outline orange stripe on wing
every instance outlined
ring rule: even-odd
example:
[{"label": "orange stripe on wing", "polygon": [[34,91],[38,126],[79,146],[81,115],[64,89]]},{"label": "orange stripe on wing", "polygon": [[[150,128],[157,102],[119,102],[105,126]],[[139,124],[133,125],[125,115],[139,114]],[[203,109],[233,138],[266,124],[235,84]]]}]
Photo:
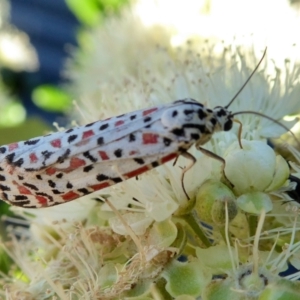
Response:
[{"label": "orange stripe on wing", "polygon": [[160,159],[160,163],[163,164],[177,157],[179,155],[176,153],[172,153],[168,155],[163,157]]},{"label": "orange stripe on wing", "polygon": [[79,194],[72,191],[68,191],[70,192],[64,194],[64,195],[61,196],[64,201],[70,201],[78,198],[82,196],[80,195]]},{"label": "orange stripe on wing", "polygon": [[131,178],[139,175],[151,169],[152,168],[148,165],[144,165],[146,166],[141,167],[130,172],[124,174],[123,176],[127,179],[127,178]]},{"label": "orange stripe on wing", "polygon": [[111,182],[106,181],[104,182],[90,186],[89,187],[93,189],[95,191],[105,188],[113,184],[109,183]]}]

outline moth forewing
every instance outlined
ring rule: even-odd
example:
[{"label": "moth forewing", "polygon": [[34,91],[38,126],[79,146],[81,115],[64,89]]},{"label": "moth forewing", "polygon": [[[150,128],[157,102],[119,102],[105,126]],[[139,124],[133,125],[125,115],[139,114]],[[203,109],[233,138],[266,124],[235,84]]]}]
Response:
[{"label": "moth forewing", "polygon": [[29,140],[0,147],[0,184],[1,198],[11,204],[34,208],[51,206],[73,200],[82,196],[118,183],[141,174],[161,165],[181,155],[190,160],[190,164],[182,171],[182,185],[184,192],[183,177],[184,173],[193,166],[196,160],[188,151],[193,144],[201,151],[207,155],[220,160],[224,165],[224,160],[201,146],[208,142],[215,131],[232,129],[233,115],[228,108],[256,71],[263,58],[242,87],[226,107],[219,106],[212,109],[207,108],[195,100],[189,98],[176,101],[172,103],[131,112],[104,120]]},{"label": "moth forewing", "polygon": [[[145,116],[136,123],[130,130],[125,121],[131,117],[116,117],[109,120],[97,122],[43,137],[2,147],[6,155],[0,164],[2,167],[4,184],[0,186],[2,193],[2,198],[13,204],[28,207],[50,206],[66,202],[141,174],[170,160],[179,155],[182,149],[188,149],[194,141],[190,139],[186,144],[186,134],[183,135],[184,141],[176,139],[178,132],[163,125],[161,121],[161,113],[155,115],[156,111],[163,112],[174,106],[187,111],[190,115],[191,104],[185,104],[184,99],[182,103],[178,102],[171,105],[152,108],[139,112]],[[200,106],[193,100],[193,105]],[[134,111],[130,116],[135,116]],[[110,126],[115,128],[109,130]]]}]

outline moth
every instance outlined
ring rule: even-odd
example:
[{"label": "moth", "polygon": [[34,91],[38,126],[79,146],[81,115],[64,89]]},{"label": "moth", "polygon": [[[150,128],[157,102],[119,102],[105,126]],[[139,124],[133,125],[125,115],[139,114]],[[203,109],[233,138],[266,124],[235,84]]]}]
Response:
[{"label": "moth", "polygon": [[218,131],[227,131],[232,128],[235,115],[246,112],[231,113],[228,109],[258,68],[265,55],[266,50],[255,69],[241,88],[229,103],[225,107],[218,106],[212,109],[207,108],[202,104],[190,98],[176,101],[172,103],[131,112],[104,120],[35,138],[0,147],[0,198],[10,204],[30,208],[48,207],[64,203],[110,186],[139,175],[174,159],[181,155],[190,160],[191,164],[184,169],[182,174],[192,167],[196,160],[188,151],[191,146],[195,145],[197,149],[215,158],[222,160],[220,157],[200,147],[208,142],[214,133]]}]

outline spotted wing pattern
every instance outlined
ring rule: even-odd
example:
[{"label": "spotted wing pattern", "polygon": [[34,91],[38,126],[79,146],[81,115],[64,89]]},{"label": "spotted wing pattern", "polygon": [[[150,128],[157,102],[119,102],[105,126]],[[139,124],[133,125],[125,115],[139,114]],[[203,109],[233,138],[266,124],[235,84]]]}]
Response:
[{"label": "spotted wing pattern", "polygon": [[214,112],[192,99],[187,99],[174,102],[170,104],[137,111],[63,131],[32,139],[0,147],[0,192],[1,198],[11,204],[31,208],[46,207],[64,203],[138,175],[173,159],[190,148],[192,144],[204,144],[210,137],[215,129],[217,121]]}]

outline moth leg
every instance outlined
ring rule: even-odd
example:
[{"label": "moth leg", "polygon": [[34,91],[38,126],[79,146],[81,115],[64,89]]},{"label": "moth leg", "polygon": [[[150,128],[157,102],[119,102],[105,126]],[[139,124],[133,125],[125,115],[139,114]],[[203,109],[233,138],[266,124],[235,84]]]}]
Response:
[{"label": "moth leg", "polygon": [[225,162],[224,158],[210,151],[199,146],[196,146],[197,150],[201,151],[204,155],[208,156],[221,162],[222,164],[222,172],[225,179],[233,188],[233,184],[230,181],[226,176],[225,171],[226,162]]},{"label": "moth leg", "polygon": [[[196,159],[193,155],[188,152],[181,152],[183,153],[179,154],[192,162],[187,166],[183,168],[181,175],[181,180],[182,188],[188,200],[190,199],[185,189],[184,184],[184,176],[187,171],[192,168],[194,164],[195,164],[197,160]],[[177,158],[178,158],[177,156],[176,160],[177,162]]]},{"label": "moth leg", "polygon": [[225,168],[225,160],[220,156],[210,151],[199,146],[197,146],[197,150],[201,151],[204,155],[208,156],[221,162],[223,166],[223,171]]},{"label": "moth leg", "polygon": [[174,166],[175,166],[178,160],[179,156],[179,154],[175,159],[173,165]]},{"label": "moth leg", "polygon": [[238,142],[241,149],[243,149],[242,143],[241,142],[242,128],[242,124],[239,120],[235,119],[233,119],[233,121],[239,124],[238,135]]}]

